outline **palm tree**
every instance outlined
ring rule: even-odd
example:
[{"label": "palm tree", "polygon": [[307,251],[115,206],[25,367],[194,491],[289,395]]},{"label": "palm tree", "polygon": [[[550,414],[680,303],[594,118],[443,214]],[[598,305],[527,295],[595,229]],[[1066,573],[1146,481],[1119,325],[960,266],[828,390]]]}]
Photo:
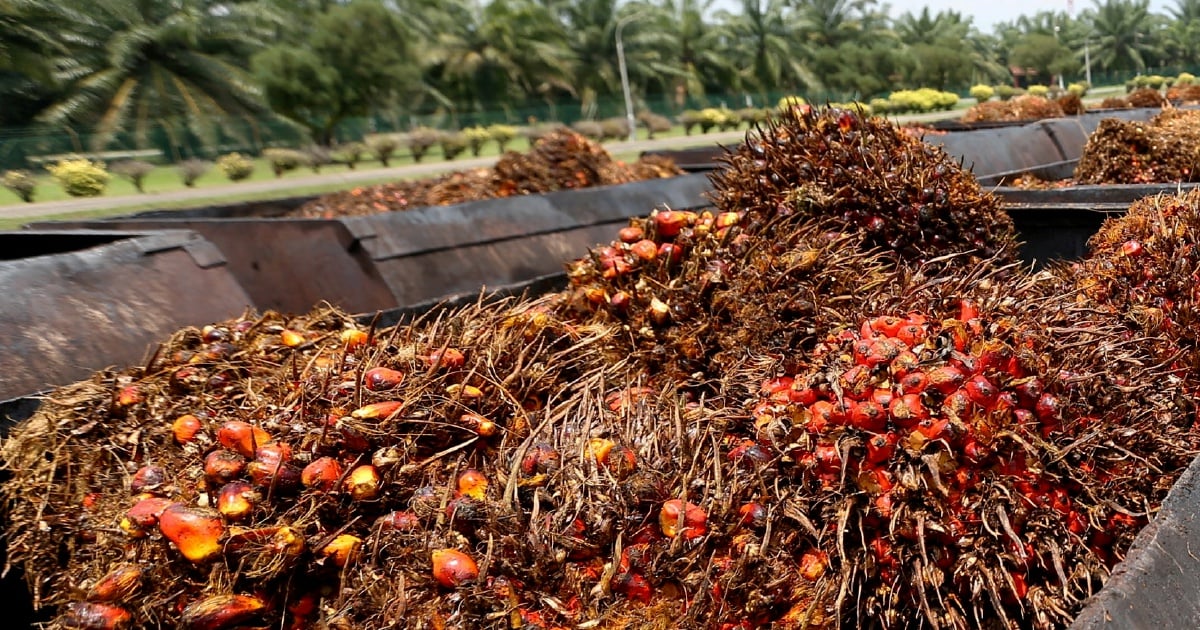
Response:
[{"label": "palm tree", "polygon": [[103,146],[120,130],[131,129],[140,144],[145,142],[152,123],[185,120],[191,130],[202,137],[214,138],[222,118],[265,113],[260,90],[245,68],[248,58],[272,38],[283,19],[263,2],[221,2],[217,0],[175,0],[167,3],[150,0],[79,0],[74,7],[81,18],[75,25],[72,54],[57,60],[56,76],[65,88],[62,97],[39,116],[48,123],[92,126],[95,132],[92,143],[96,149]]},{"label": "palm tree", "polygon": [[615,38],[618,25],[623,21],[622,40],[631,85],[639,91],[662,92],[669,90],[672,78],[682,76],[683,71],[673,63],[670,54],[672,42],[670,33],[658,27],[662,22],[662,9],[653,5],[638,3],[623,3],[616,0],[556,0],[548,3],[561,19],[568,37],[567,45],[576,65],[573,86],[584,102],[585,111],[593,108],[599,97],[613,97],[621,93]]},{"label": "palm tree", "polygon": [[1171,63],[1186,66],[1192,66],[1200,64],[1200,0],[1176,0],[1176,7],[1167,10],[1172,18],[1166,32],[1166,47]]},{"label": "palm tree", "polygon": [[742,11],[736,14],[725,11],[718,14],[718,19],[723,22],[728,30],[732,46],[729,54],[737,60],[743,86],[764,93],[777,90],[794,90],[819,84],[816,77],[804,61],[809,57],[802,42],[794,36],[803,27],[798,14],[788,8],[787,0],[742,0]]},{"label": "palm tree", "polygon": [[1144,70],[1147,66],[1147,57],[1157,53],[1148,0],[1094,0],[1095,10],[1092,20],[1092,29],[1096,36],[1095,45],[1091,47],[1093,61],[1106,70]]},{"label": "palm tree", "polygon": [[63,34],[69,32],[69,26],[80,18],[69,9],[59,4],[32,0],[0,0],[0,102],[5,103],[0,109],[0,126],[28,124],[50,95],[54,85],[54,60],[67,54],[68,50]]},{"label": "palm tree", "polygon": [[573,95],[570,79],[573,69],[569,55],[564,54],[567,43],[565,33],[547,8],[526,0],[494,0],[485,6],[474,0],[446,3],[444,10],[453,17],[452,28],[437,34],[431,43],[425,59],[443,92],[459,105],[478,110],[490,104],[513,104],[556,90]]},{"label": "palm tree", "polygon": [[682,72],[675,88],[676,98],[683,95],[701,99],[708,90],[731,91],[738,88],[738,69],[726,51],[729,39],[728,34],[723,25],[707,22],[704,16],[712,13],[716,0],[663,0],[658,15],[662,26],[672,39],[673,62]]}]

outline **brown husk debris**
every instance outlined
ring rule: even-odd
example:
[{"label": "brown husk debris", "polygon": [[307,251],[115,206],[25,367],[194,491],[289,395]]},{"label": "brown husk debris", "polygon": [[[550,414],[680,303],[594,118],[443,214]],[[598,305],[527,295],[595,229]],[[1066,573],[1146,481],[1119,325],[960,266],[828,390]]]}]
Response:
[{"label": "brown husk debris", "polygon": [[435,177],[352,189],[324,196],[298,208],[291,216],[329,218],[372,214],[423,207],[445,205],[530,194],[536,194],[675,176],[683,173],[670,159],[660,156],[646,156],[631,164],[614,160],[601,145],[565,128],[558,128],[539,139],[527,153],[508,151],[500,157],[494,167],[455,172]]},{"label": "brown husk debris", "polygon": [[[130,612],[134,627],[178,627],[181,610],[203,597],[239,594],[265,606],[240,623],[289,628],[595,628],[1064,627],[1104,580],[1196,450],[1192,403],[1152,330],[1131,327],[1062,272],[1032,274],[1010,262],[1002,215],[964,210],[957,226],[955,199],[989,208],[990,198],[966,187],[959,168],[877,122],[835,112],[801,112],[757,132],[717,178],[716,213],[634,222],[643,232],[573,266],[573,287],[560,295],[479,304],[395,328],[375,329],[326,308],[297,318],[268,313],[178,332],[145,364],[58,389],[3,445],[9,562],[24,568],[40,604],[59,612],[51,628],[69,627],[72,602],[97,601],[95,582],[115,566],[134,562],[145,574],[137,589],[109,602]],[[131,483],[148,464],[167,474],[147,491],[191,505],[210,501],[216,485],[201,470],[223,423],[237,418],[290,445],[296,468],[319,456],[378,467],[382,490],[373,498],[353,499],[347,491],[289,487],[282,472],[266,478],[250,518],[227,525],[220,552],[211,562],[191,563],[153,529],[135,539],[117,526],[135,500]],[[886,243],[843,216],[873,197],[886,210],[920,204],[932,171],[951,188],[933,210],[953,234],[983,231],[933,253]],[[446,548],[467,554],[479,570],[456,586],[439,584],[432,574],[431,553]],[[923,216],[880,213],[891,234],[911,239]],[[197,439],[177,444],[171,423],[187,412],[201,420]],[[322,551],[346,534],[362,541],[341,567]],[[367,371],[382,365],[404,373],[403,382],[373,388]],[[373,419],[363,406],[388,400],[402,403],[396,413]],[[964,380],[914,381],[913,372],[964,373]],[[862,173],[883,155],[898,176]],[[681,247],[650,258],[641,241]],[[282,550],[276,527],[305,542]],[[462,487],[467,471],[479,471],[486,486]],[[710,345],[693,358],[685,345],[689,336]],[[991,256],[973,242],[992,229]],[[632,292],[624,310],[610,302],[619,291]],[[890,416],[867,413],[887,399]],[[467,413],[495,422],[488,430]]]}]

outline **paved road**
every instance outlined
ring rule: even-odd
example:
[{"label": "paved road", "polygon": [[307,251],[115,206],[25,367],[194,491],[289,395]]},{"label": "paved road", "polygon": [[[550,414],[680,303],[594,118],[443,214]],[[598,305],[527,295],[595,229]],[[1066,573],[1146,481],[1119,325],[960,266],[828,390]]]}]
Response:
[{"label": "paved road", "polygon": [[[493,157],[463,159],[450,162],[436,162],[323,174],[314,174],[199,188],[189,188],[168,192],[106,197],[84,198],[0,206],[0,218],[32,218],[92,210],[117,209],[130,206],[143,206],[157,202],[170,203],[239,194],[279,192],[285,197],[289,190],[323,184],[343,183],[350,187],[359,182],[394,177],[398,179],[430,175],[451,170],[461,170],[491,166],[497,158]],[[733,144],[741,141],[746,133],[742,130],[701,135],[604,144],[606,150],[615,155],[641,152],[646,150],[717,144]],[[958,112],[938,112],[929,114],[902,116],[896,118],[901,122],[915,120],[932,120],[959,116]]]}]

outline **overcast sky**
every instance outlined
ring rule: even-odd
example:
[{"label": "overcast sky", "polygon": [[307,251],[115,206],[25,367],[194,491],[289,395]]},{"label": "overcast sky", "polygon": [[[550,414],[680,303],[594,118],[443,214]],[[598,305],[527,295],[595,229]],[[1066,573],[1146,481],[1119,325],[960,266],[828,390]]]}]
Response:
[{"label": "overcast sky", "polygon": [[[991,33],[996,23],[1014,20],[1021,15],[1032,15],[1042,10],[1057,11],[1067,11],[1067,0],[992,0],[967,2],[962,0],[882,0],[881,4],[890,4],[890,16],[896,17],[906,12],[919,13],[922,7],[929,6],[931,13],[950,9],[957,10],[965,16],[971,16],[975,25],[984,33]],[[1150,5],[1152,13],[1166,13],[1167,8],[1176,6],[1175,0],[1151,0]],[[715,8],[736,11],[741,5],[740,0],[717,0]],[[1076,15],[1084,9],[1094,6],[1092,0],[1074,0],[1074,11]]]}]

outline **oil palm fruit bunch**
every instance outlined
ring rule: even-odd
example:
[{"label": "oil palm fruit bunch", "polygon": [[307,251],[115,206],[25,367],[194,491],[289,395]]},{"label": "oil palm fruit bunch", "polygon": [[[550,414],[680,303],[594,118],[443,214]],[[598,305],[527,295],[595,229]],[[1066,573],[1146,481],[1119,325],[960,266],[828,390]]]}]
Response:
[{"label": "oil palm fruit bunch", "polygon": [[[787,496],[790,514],[771,523],[772,536],[800,529],[792,570],[811,575],[813,593],[850,593],[824,614],[851,624],[875,619],[893,627],[983,627],[992,619],[1014,627],[1063,627],[1102,583],[1196,451],[1191,399],[1160,386],[1168,371],[1148,355],[1145,338],[1131,343],[1120,327],[1089,307],[1078,308],[1029,279],[982,270],[959,279],[915,283],[899,278],[864,300],[835,307],[843,323],[826,323],[788,355],[742,363],[726,380],[761,383],[758,395],[747,400],[745,421],[723,438],[725,460],[742,461],[760,473],[770,470],[769,494],[748,483],[742,500],[779,510],[775,498]],[[1144,474],[1143,464],[1132,464],[1125,449],[1156,470],[1171,471],[1164,478]]]},{"label": "oil palm fruit bunch", "polygon": [[[891,265],[918,267],[928,276],[979,259],[1001,267],[1015,260],[1015,235],[1012,224],[993,196],[981,190],[974,178],[940,150],[903,134],[883,119],[865,117],[860,112],[802,106],[786,110],[725,158],[726,166],[713,175],[715,209],[704,211],[661,210],[622,229],[616,240],[569,266],[574,306],[583,313],[603,312],[626,327],[626,344],[618,353],[635,351],[654,370],[671,369],[675,375],[712,374],[711,358],[723,349],[734,351],[746,317],[768,317],[784,323],[812,308],[817,296],[835,297],[868,286],[887,263],[855,261],[862,253],[877,248],[891,255]],[[714,300],[731,275],[759,273],[759,292],[733,296],[732,300]],[[821,280],[803,292],[789,284],[805,274]],[[799,228],[810,220],[820,223],[820,228]]]},{"label": "oil palm fruit bunch", "polygon": [[1108,119],[1102,120],[1097,130],[1090,135],[1075,172],[1076,182],[1083,184],[1119,183],[1123,184],[1185,182],[1197,181],[1200,176],[1200,161],[1194,149],[1200,138],[1200,112],[1174,109],[1163,111],[1148,122]]},{"label": "oil palm fruit bunch", "polygon": [[715,203],[719,210],[745,212],[765,226],[777,213],[816,218],[826,217],[841,221],[844,231],[860,230],[867,235],[867,245],[893,251],[903,260],[918,263],[949,254],[965,254],[1001,262],[1015,260],[1014,228],[996,198],[982,190],[971,174],[942,151],[900,132],[885,119],[868,117],[854,110],[791,108],[769,123],[759,134],[749,134],[745,143],[725,157],[726,167],[713,174]]},{"label": "oil palm fruit bunch", "polygon": [[1176,377],[1195,382],[1200,378],[1200,338],[1196,333],[1200,272],[1200,190],[1185,193],[1151,196],[1133,203],[1125,215],[1107,220],[1089,242],[1089,256],[1069,270],[1081,290],[1081,298],[1100,305],[1137,334],[1156,340],[1157,355],[1175,368]]}]

